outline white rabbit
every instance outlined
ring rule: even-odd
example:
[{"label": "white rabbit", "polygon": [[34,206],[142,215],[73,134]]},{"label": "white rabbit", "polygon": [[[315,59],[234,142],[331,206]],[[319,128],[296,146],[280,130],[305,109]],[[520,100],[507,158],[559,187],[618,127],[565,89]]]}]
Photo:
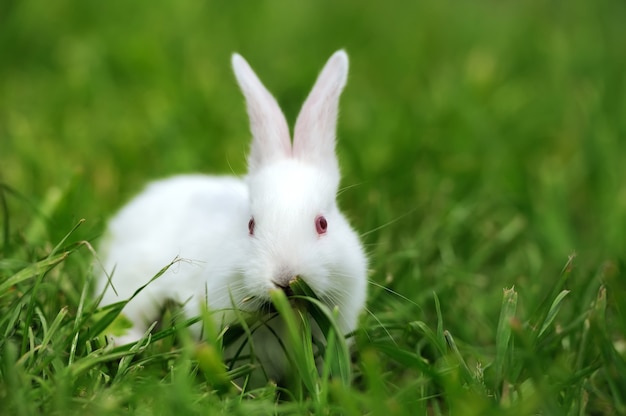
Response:
[{"label": "white rabbit", "polygon": [[[157,318],[165,301],[171,299],[184,305],[184,310],[188,317],[198,316],[201,303],[206,303],[211,310],[253,310],[268,302],[270,290],[287,287],[297,275],[331,308],[338,307],[340,328],[346,333],[355,329],[366,298],[366,257],[358,237],[339,210],[336,201],[340,175],[335,150],[335,134],[339,97],[347,80],[348,60],[346,53],[340,50],[331,57],[320,74],[297,119],[292,145],[286,120],[273,96],[267,91],[245,60],[238,53],[231,56],[234,73],[246,100],[253,139],[248,159],[249,173],[244,179],[226,176],[182,175],[154,182],[130,202],[111,220],[102,249],[104,269],[112,273],[111,283],[118,294],[111,287],[104,272],[97,281],[97,293],[103,293],[102,306],[127,299],[177,256],[185,260],[175,264],[126,305],[123,314],[134,324],[127,334],[115,340],[119,344],[138,340]],[[273,351],[263,351],[264,347],[255,342],[255,352],[278,361]],[[281,363],[270,363],[280,373]]]}]

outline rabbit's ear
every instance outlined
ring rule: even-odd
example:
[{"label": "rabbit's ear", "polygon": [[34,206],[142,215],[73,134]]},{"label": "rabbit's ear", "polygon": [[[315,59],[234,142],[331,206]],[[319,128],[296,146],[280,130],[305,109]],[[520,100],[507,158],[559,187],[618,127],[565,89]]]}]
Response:
[{"label": "rabbit's ear", "polygon": [[276,101],[264,86],[243,57],[235,53],[232,57],[232,65],[237,80],[246,100],[251,130],[253,138],[250,153],[248,157],[249,170],[253,171],[273,160],[290,156],[292,152],[289,131],[285,118]]},{"label": "rabbit's ear", "polygon": [[322,166],[332,174],[339,175],[337,159],[335,155],[335,139],[339,97],[346,83],[348,70],[348,56],[342,49],[332,55],[321,72],[312,90],[304,104],[297,119],[294,132],[294,141],[293,148],[294,156],[302,160],[310,161]]}]

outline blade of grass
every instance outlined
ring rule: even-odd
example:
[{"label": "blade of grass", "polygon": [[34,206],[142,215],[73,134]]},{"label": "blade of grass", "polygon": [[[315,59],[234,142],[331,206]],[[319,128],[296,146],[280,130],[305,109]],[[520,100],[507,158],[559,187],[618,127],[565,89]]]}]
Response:
[{"label": "blade of grass", "polygon": [[[87,339],[90,339],[104,332],[115,320],[119,316],[125,305],[129,302],[145,289],[150,284],[155,280],[162,276],[170,267],[181,259],[177,257],[164,267],[146,283],[138,288],[128,299],[112,304],[107,305],[99,310],[106,311],[106,313],[90,325],[88,331],[85,332],[82,338],[82,342]],[[94,303],[99,303],[102,298],[104,291],[98,297]],[[91,318],[91,314],[87,314],[87,318]]]},{"label": "blade of grass", "polygon": [[568,261],[562,270],[559,278],[551,290],[543,300],[538,308],[533,315],[535,319],[531,319],[532,326],[534,329],[534,338],[533,343],[537,342],[539,338],[538,334],[540,328],[542,328],[548,317],[552,305],[571,275],[574,266],[573,264],[576,254],[573,254],[568,257]]},{"label": "blade of grass", "polygon": [[338,377],[345,385],[349,385],[351,381],[351,371],[350,356],[345,337],[340,335],[340,329],[336,320],[336,315],[332,314],[326,305],[316,299],[297,297],[293,297],[296,299],[306,300],[308,303],[307,307],[308,312],[316,323],[320,328],[328,344],[324,346],[325,352],[325,362],[329,367],[331,376]]},{"label": "blade of grass", "polygon": [[[70,351],[68,359],[68,365],[71,365],[75,356],[82,324],[86,320],[91,319],[93,312],[86,314],[84,312],[85,303],[89,295],[89,280],[87,279],[84,283],[81,292],[72,330],[73,335],[70,342]],[[93,250],[89,243],[85,242],[88,248],[93,252]]]},{"label": "blade of grass", "polygon": [[0,284],[0,298],[12,294],[11,288],[15,285],[26,281],[32,278],[46,274],[48,272],[54,267],[65,260],[69,256],[70,252],[66,251],[39,261],[21,270]]},{"label": "blade of grass", "polygon": [[460,366],[461,370],[461,374],[464,380],[468,385],[473,387],[476,385],[475,378],[465,360],[460,352],[452,335],[449,331],[445,330],[444,334],[446,341],[455,359]]},{"label": "blade of grass", "polygon": [[544,322],[538,334],[540,338],[554,320],[560,309],[563,299],[571,292],[568,290],[562,290],[554,300],[549,308],[548,313]]},{"label": "blade of grass", "polygon": [[437,320],[437,337],[440,341],[440,344],[445,344],[445,338],[443,326],[443,320],[439,298],[435,292],[433,292],[433,296],[435,304]]},{"label": "blade of grass", "polygon": [[[50,268],[37,275],[34,283],[31,289],[30,297],[23,326],[29,328],[32,324],[33,314],[36,306],[37,294],[40,286],[45,276],[51,268]],[[48,255],[48,259],[55,254],[70,236],[72,234],[77,230],[84,221],[82,218],[61,240]],[[24,354],[27,350],[27,341],[24,337],[22,344],[22,353]],[[74,250],[66,252],[69,254]],[[64,256],[63,260],[65,260]]]},{"label": "blade of grass", "polygon": [[10,237],[10,214],[6,198],[5,191],[5,185],[2,183],[0,183],[0,207],[2,208],[3,230],[2,249],[0,252],[1,253],[8,249],[9,245]]},{"label": "blade of grass", "polygon": [[593,338],[603,358],[604,364],[604,378],[610,389],[613,405],[618,413],[626,413],[626,382],[623,375],[626,374],[626,362],[622,356],[616,351],[607,329],[606,315],[607,303],[606,287],[601,286],[590,317],[590,331],[594,334]]},{"label": "blade of grass", "polygon": [[3,354],[0,354],[0,359],[2,359],[2,368],[3,381],[12,393],[4,397],[3,410],[9,414],[13,411],[18,415],[28,415],[33,413],[27,409],[27,405],[32,402],[28,400],[23,395],[28,391],[24,387],[28,384],[23,378],[21,367],[18,363],[18,349],[16,345],[11,342],[7,342],[2,350]]},{"label": "blade of grass", "polygon": [[374,349],[384,354],[406,368],[410,368],[421,371],[423,373],[436,380],[440,378],[435,369],[422,357],[410,351],[405,350],[387,342],[373,342],[369,345]]},{"label": "blade of grass", "polygon": [[145,349],[152,341],[151,337],[151,333],[157,323],[155,322],[150,325],[150,326],[144,333],[142,337],[138,340],[130,344],[130,349],[127,351],[132,354],[123,356],[119,361],[117,371],[114,380],[114,382],[119,380],[123,377],[127,370],[130,364],[133,357],[137,354]]},{"label": "blade of grass", "polygon": [[436,333],[431,330],[425,322],[421,321],[415,321],[409,323],[409,329],[420,333],[425,336],[428,340],[441,356],[445,356],[447,353],[447,348],[445,340],[445,336],[443,336],[443,330],[441,339]]},{"label": "blade of grass", "polygon": [[520,361],[518,364],[523,366],[531,377],[525,381],[525,384],[531,383],[531,390],[535,393],[548,414],[558,414],[558,405],[553,394],[551,394],[554,387],[548,384],[545,375],[545,369],[542,362],[541,357],[536,351],[534,343],[536,332],[524,326],[515,316],[511,321],[511,332],[519,348],[520,353],[518,357]]},{"label": "blade of grass", "polygon": [[[317,401],[318,395],[317,371],[313,357],[312,345],[310,345],[303,340],[311,337],[310,330],[311,329],[301,324],[308,321],[304,318],[299,310],[297,312],[293,310],[285,294],[282,290],[275,290],[270,292],[270,299],[278,311],[281,318],[285,324],[287,331],[288,344],[287,349],[289,360],[296,370],[299,377],[302,383],[311,396]],[[307,334],[306,328],[310,329]]]},{"label": "blade of grass", "polygon": [[44,332],[44,337],[40,345],[40,349],[45,349],[52,339],[56,334],[61,325],[63,320],[68,313],[68,307],[63,307],[59,312],[55,318],[50,326]]},{"label": "blade of grass", "polygon": [[330,372],[330,376],[339,377],[342,383],[349,385],[351,381],[351,367],[350,356],[346,341],[337,322],[337,315],[339,311],[331,312],[327,305],[320,301],[315,294],[302,279],[296,279],[290,285],[294,293],[292,299],[303,302],[308,313],[321,330],[327,343],[324,347],[324,342],[320,342],[320,348],[324,348],[324,365],[327,366]]},{"label": "blade of grass", "polygon": [[491,387],[494,392],[500,391],[500,386],[505,380],[504,376],[506,363],[512,349],[511,345],[511,321],[515,318],[517,306],[518,295],[513,286],[509,289],[504,289],[500,315],[496,333],[496,354],[494,362],[494,370],[495,374],[494,383]]}]

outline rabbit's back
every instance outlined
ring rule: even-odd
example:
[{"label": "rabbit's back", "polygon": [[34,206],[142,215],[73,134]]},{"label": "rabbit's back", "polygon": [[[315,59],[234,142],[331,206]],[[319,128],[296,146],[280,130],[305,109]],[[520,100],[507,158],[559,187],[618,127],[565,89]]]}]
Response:
[{"label": "rabbit's back", "polygon": [[[152,283],[125,308],[125,315],[133,321],[137,319],[148,320],[154,318],[164,300],[169,299],[185,304],[190,316],[198,315],[198,303],[205,298],[212,307],[227,307],[230,303],[228,296],[228,286],[235,283],[242,258],[241,244],[247,236],[247,223],[249,218],[248,193],[245,183],[238,178],[226,176],[181,175],[151,183],[122,209],[110,222],[100,253],[105,270],[109,273],[114,271],[111,279],[116,291],[108,288],[101,303],[105,305],[128,299],[138,287],[147,282],[175,258],[181,258],[165,274]],[[103,274],[97,281],[97,290],[100,294],[108,281],[107,276]]]}]

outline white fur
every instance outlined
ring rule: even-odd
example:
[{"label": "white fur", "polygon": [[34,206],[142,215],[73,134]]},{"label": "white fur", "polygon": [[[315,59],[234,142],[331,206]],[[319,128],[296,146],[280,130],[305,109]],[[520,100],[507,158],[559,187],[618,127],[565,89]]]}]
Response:
[{"label": "white fur", "polygon": [[[246,100],[253,138],[248,162],[249,173],[245,180],[226,176],[182,175],[152,183],[122,209],[111,221],[101,249],[105,270],[113,272],[112,282],[117,294],[108,285],[105,273],[98,279],[98,294],[105,290],[102,305],[125,300],[175,258],[186,259],[176,263],[163,275],[149,285],[127,305],[123,312],[134,327],[116,342],[136,341],[158,316],[160,308],[168,298],[183,303],[188,316],[198,316],[200,304],[205,303],[213,310],[236,308],[249,310],[268,300],[270,291],[286,284],[295,276],[302,278],[329,307],[338,307],[341,327],[346,333],[354,330],[366,296],[366,259],[359,239],[339,210],[335,201],[339,180],[339,171],[335,151],[335,130],[339,97],[347,79],[348,61],[346,53],[338,50],[327,62],[298,117],[292,146],[286,121],[276,102],[241,56],[234,54],[232,59],[233,69]],[[259,335],[256,350],[278,374],[283,366],[275,353],[276,346],[269,346],[266,336]],[[320,214],[328,220],[328,231],[320,236],[316,231],[315,218]],[[255,221],[254,235],[249,235],[248,223],[252,216]]]}]

